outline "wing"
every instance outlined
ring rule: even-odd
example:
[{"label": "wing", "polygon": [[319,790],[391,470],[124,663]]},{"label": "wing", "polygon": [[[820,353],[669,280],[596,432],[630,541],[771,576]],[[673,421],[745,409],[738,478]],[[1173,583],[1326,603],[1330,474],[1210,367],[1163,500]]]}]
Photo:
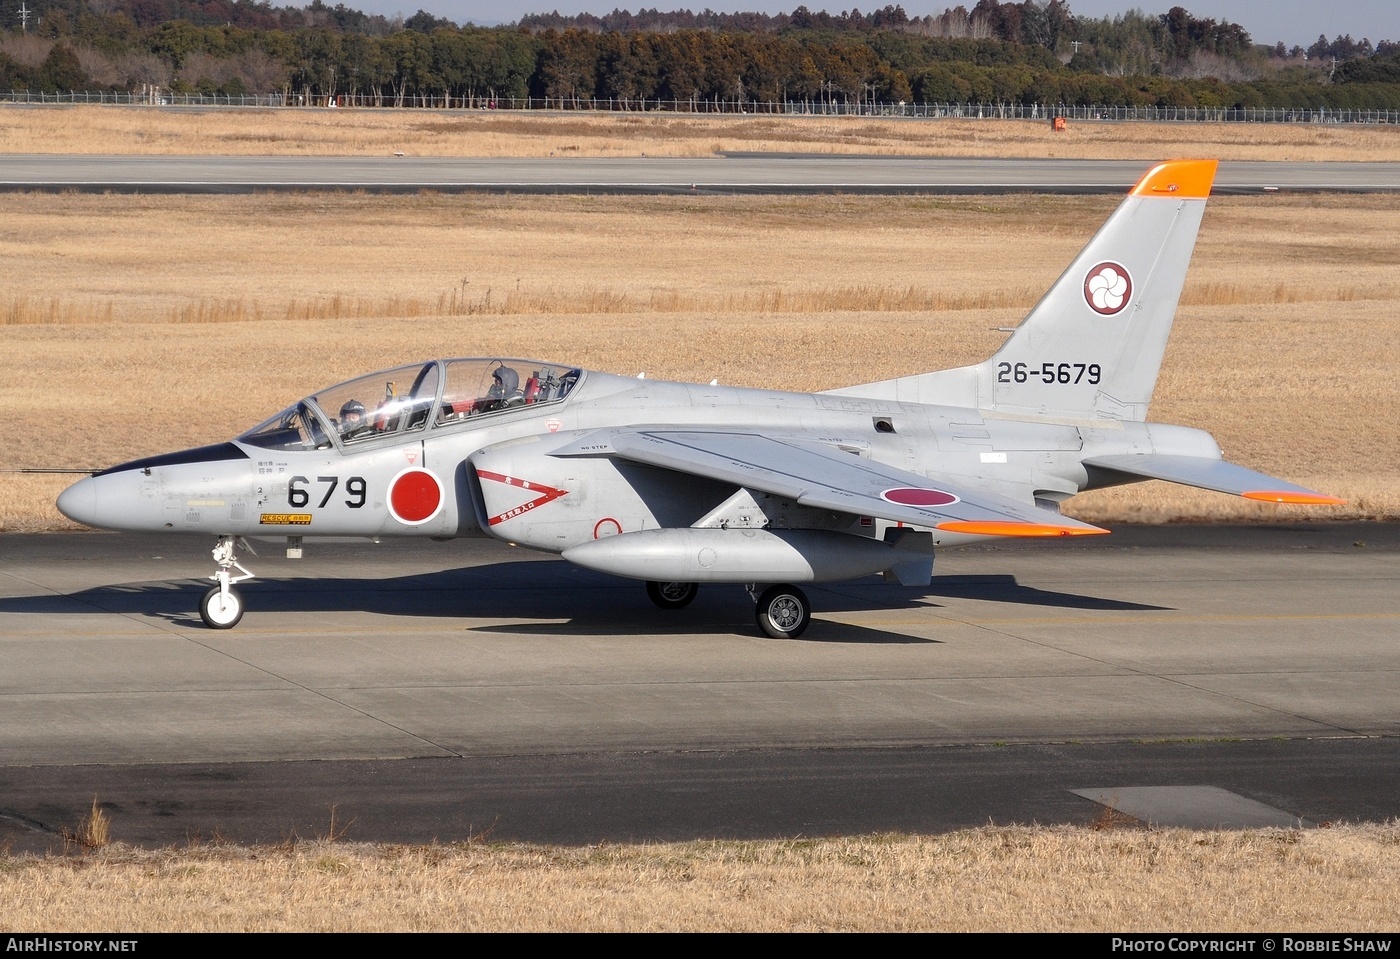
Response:
[{"label": "wing", "polygon": [[1037,537],[1095,534],[1107,531],[995,493],[966,489],[865,459],[819,443],[790,436],[775,437],[748,432],[658,429],[619,429],[594,432],[551,452],[551,456],[608,455],[638,463],[712,478],[791,499],[800,505],[965,534]]},{"label": "wing", "polygon": [[1083,460],[1084,465],[1123,473],[1142,478],[1155,479],[1242,496],[1249,499],[1267,502],[1310,505],[1342,505],[1345,501],[1221,460],[1189,456],[1161,454],[1125,454],[1089,457]]}]

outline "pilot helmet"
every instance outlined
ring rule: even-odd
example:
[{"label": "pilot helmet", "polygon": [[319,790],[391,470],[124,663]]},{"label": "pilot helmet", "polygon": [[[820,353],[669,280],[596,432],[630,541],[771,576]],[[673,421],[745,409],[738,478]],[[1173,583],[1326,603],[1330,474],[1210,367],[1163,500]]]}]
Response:
[{"label": "pilot helmet", "polygon": [[348,401],[341,407],[340,414],[340,418],[343,423],[351,414],[358,416],[362,421],[366,412],[364,404],[357,400],[352,399]]},{"label": "pilot helmet", "polygon": [[509,367],[501,366],[494,371],[493,378],[501,384],[502,392],[508,394],[516,390],[519,385],[519,377],[516,371]]}]

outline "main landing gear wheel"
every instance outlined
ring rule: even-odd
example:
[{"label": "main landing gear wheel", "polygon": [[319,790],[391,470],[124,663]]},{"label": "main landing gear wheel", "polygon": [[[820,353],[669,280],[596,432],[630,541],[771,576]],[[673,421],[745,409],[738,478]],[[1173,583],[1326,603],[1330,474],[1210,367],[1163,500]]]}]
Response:
[{"label": "main landing gear wheel", "polygon": [[206,625],[214,629],[230,629],[239,622],[243,613],[243,604],[240,595],[234,590],[216,586],[205,594],[200,604],[200,615]]},{"label": "main landing gear wheel", "polygon": [[798,637],[804,632],[810,621],[810,604],[803,591],[792,585],[781,584],[770,587],[758,597],[756,609],[756,619],[761,630],[770,637],[781,639]]},{"label": "main landing gear wheel", "polygon": [[695,598],[698,592],[698,587],[697,583],[647,581],[646,586],[647,595],[656,606],[663,609],[680,609],[689,605]]}]

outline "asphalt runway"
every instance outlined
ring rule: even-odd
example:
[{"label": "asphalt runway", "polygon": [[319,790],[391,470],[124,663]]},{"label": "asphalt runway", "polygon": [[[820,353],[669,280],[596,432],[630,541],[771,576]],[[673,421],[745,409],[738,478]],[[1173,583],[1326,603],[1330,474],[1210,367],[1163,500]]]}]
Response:
[{"label": "asphalt runway", "polygon": [[[737,153],[705,158],[586,158],[552,157],[505,159],[429,157],[357,157],[0,155],[0,190],[154,193],[243,193],[276,191],[347,190],[377,192],[451,192],[654,194],[828,193],[867,194],[1125,193],[1141,176],[1149,164],[1140,160],[948,158]],[[1224,161],[1212,189],[1215,195],[1272,192],[1392,192],[1400,190],[1400,163]]]},{"label": "asphalt runway", "polygon": [[482,837],[573,843],[724,836],[764,837],[902,830],[932,832],[996,822],[1091,822],[1108,810],[1163,825],[1295,825],[1400,817],[1400,525],[1124,528],[1082,543],[1002,543],[942,553],[931,588],[904,588],[867,580],[813,587],[814,624],[798,641],[761,638],[742,588],[710,587],[686,611],[655,610],[638,584],[580,570],[556,559],[481,541],[308,544],[306,560],[285,560],[276,544],[260,544],[243,622],[231,632],[206,630],[194,610],[213,566],[203,539],[98,533],[0,536],[0,842],[18,850],[51,848],[98,797],[111,813],[115,838],[154,846],[199,837],[255,842],[326,834],[332,807],[351,839],[426,842]]}]

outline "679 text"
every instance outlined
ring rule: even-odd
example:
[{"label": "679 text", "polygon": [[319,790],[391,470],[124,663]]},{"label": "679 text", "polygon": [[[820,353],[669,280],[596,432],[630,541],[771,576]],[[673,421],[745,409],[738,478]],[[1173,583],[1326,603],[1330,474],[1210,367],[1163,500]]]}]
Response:
[{"label": "679 text", "polygon": [[[288,504],[294,508],[304,508],[311,502],[313,492],[322,492],[312,487],[311,480],[307,477],[298,475],[291,478],[288,488]],[[349,496],[343,501],[344,505],[352,509],[358,509],[365,505],[367,497],[367,483],[363,477],[353,476],[345,480],[344,491]],[[315,483],[324,487],[324,493],[320,497],[316,508],[325,508],[339,485],[339,478],[334,476],[317,476]]]}]

